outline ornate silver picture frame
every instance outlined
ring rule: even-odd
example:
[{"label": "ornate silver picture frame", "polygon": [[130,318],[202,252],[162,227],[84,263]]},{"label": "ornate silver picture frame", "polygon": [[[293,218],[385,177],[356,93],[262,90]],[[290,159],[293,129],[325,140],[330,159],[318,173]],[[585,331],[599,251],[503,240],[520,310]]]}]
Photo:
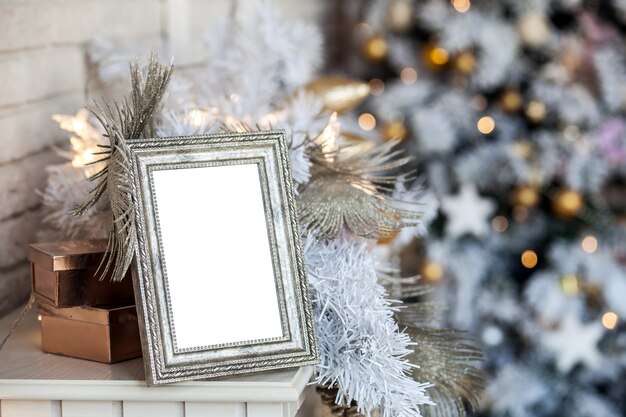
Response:
[{"label": "ornate silver picture frame", "polygon": [[132,170],[131,179],[137,238],[133,275],[147,383],[151,385],[293,367],[316,363],[318,357],[299,231],[287,146],[282,131],[247,132],[201,136],[129,140]]}]

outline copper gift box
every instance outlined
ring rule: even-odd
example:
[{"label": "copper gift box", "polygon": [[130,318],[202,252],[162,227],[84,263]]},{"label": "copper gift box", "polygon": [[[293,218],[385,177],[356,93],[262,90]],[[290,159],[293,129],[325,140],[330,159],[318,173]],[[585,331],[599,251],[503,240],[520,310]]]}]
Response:
[{"label": "copper gift box", "polygon": [[111,306],[59,308],[44,304],[39,304],[39,312],[41,320],[42,342],[42,350],[46,352],[107,363],[113,363],[141,356],[141,346],[135,305],[117,306]]},{"label": "copper gift box", "polygon": [[79,240],[73,241],[37,244],[30,245],[28,249],[28,258],[31,263],[32,282],[33,292],[37,297],[39,301],[51,304],[57,307],[70,307],[82,305],[121,304],[134,304],[134,298],[132,280],[129,272],[121,283],[113,283],[106,276],[102,281],[96,278],[95,273],[106,250],[107,240]]}]

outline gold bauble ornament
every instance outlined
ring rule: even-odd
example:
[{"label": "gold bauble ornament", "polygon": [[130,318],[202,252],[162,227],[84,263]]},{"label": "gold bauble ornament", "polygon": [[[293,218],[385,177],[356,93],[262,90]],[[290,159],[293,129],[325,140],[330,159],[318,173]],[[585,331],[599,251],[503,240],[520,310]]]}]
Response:
[{"label": "gold bauble ornament", "polygon": [[523,15],[520,19],[517,27],[519,36],[523,43],[525,45],[532,48],[540,47],[546,44],[549,38],[550,32],[550,28],[546,16],[540,12],[536,11],[530,11]]},{"label": "gold bauble ornament", "polygon": [[408,131],[405,125],[402,121],[391,121],[383,125],[381,133],[382,137],[385,141],[392,140],[403,140],[406,138]]},{"label": "gold bauble ornament", "polygon": [[477,63],[474,55],[472,51],[464,51],[457,55],[454,61],[454,68],[460,73],[468,75],[474,72]]},{"label": "gold bauble ornament", "polygon": [[558,192],[555,198],[554,198],[552,206],[554,211],[560,216],[567,218],[573,217],[580,213],[584,205],[584,200],[581,194],[572,190],[563,190]]},{"label": "gold bauble ornament", "polygon": [[509,113],[513,113],[519,111],[523,103],[523,99],[519,91],[512,89],[508,89],[503,92],[500,98],[500,104],[504,111]]},{"label": "gold bauble ornament", "polygon": [[542,122],[545,118],[547,114],[547,109],[545,103],[538,101],[534,100],[530,101],[526,107],[525,113],[527,118],[534,123],[538,123]]},{"label": "gold bauble ornament", "polygon": [[386,40],[383,36],[379,35],[375,35],[367,39],[363,45],[362,50],[364,57],[368,60],[372,62],[380,62],[386,59],[388,51],[388,44]]},{"label": "gold bauble ornament", "polygon": [[527,208],[533,208],[539,203],[540,199],[540,194],[538,189],[530,185],[524,185],[514,189],[511,196],[512,202],[515,205],[519,205],[523,206]]},{"label": "gold bauble ornament", "polygon": [[339,113],[343,113],[353,109],[361,103],[369,94],[369,87],[367,83],[357,80],[335,76],[324,76],[310,82],[304,87],[306,91],[313,93],[321,99],[324,105],[324,110]]},{"label": "gold bauble ornament", "polygon": [[433,69],[440,69],[447,65],[449,61],[449,52],[442,47],[432,43],[430,43],[425,46],[423,51],[423,55],[426,65]]},{"label": "gold bauble ornament", "polygon": [[442,278],[444,274],[444,269],[442,265],[436,262],[432,261],[426,261],[422,266],[420,273],[421,276],[426,282],[433,283],[439,282]]},{"label": "gold bauble ornament", "polygon": [[393,0],[390,5],[387,12],[387,25],[393,30],[397,32],[404,32],[408,30],[412,27],[414,20],[415,12],[413,4],[411,0]]}]

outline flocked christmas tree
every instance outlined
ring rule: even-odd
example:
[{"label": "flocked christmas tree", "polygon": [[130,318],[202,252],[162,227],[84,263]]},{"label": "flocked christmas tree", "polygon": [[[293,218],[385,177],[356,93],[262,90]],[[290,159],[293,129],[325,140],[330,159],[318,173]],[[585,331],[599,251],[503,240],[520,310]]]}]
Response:
[{"label": "flocked christmas tree", "polygon": [[[320,61],[321,37],[313,26],[284,20],[261,2],[243,2],[233,12],[232,18],[212,29],[207,37],[210,59],[205,69],[194,78],[184,78],[152,56],[147,66],[138,61],[131,66],[131,86],[126,86],[127,68],[117,64],[133,50],[101,39],[90,46],[89,57],[108,96],[119,97],[106,105],[91,105],[93,117],[82,111],[74,116],[54,116],[62,128],[72,133],[67,163],[49,167],[48,185],[41,195],[49,213],[42,239],[111,237],[113,256],[108,260],[115,279],[122,279],[133,254],[134,226],[130,214],[133,209],[126,186],[126,143],[140,136],[164,137],[209,134],[220,130],[235,131],[283,129],[289,149],[320,353],[320,363],[316,368],[317,387],[334,416],[378,415],[382,417],[463,416],[464,400],[476,406],[476,390],[482,386],[482,374],[475,366],[481,359],[480,351],[455,330],[437,328],[432,318],[436,310],[430,303],[410,300],[403,304],[394,300],[422,294],[427,290],[413,278],[400,278],[394,265],[376,263],[372,248],[377,239],[390,236],[404,228],[422,228],[420,221],[428,216],[427,205],[413,202],[420,191],[409,187],[411,158],[402,155],[394,142],[373,146],[356,140],[342,127],[334,111],[352,109],[368,92],[363,83],[329,77],[313,78]],[[332,100],[338,91],[350,90],[349,99]],[[129,100],[119,98],[130,89]]]},{"label": "flocked christmas tree", "polygon": [[444,315],[450,323],[473,332],[484,344],[490,378],[481,413],[496,416],[622,416],[626,407],[626,266],[626,117],[626,1],[545,0],[522,1],[510,0],[376,0],[365,2],[329,2],[330,18],[344,23],[329,24],[329,37],[348,33],[353,41],[332,52],[334,68],[369,81],[372,97],[361,110],[360,126],[368,131],[379,125],[379,140],[400,139],[417,159],[417,167],[440,202],[440,210],[427,239],[414,239],[418,234],[405,230],[383,248],[393,256],[401,256],[405,270],[419,273],[452,308]]}]

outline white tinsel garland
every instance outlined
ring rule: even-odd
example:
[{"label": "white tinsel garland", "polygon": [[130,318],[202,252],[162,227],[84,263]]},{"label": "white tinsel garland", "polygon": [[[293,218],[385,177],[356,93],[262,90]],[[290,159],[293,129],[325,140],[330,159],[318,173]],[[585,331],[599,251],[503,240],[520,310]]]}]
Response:
[{"label": "white tinsel garland", "polygon": [[426,394],[427,383],[417,383],[410,376],[412,366],[405,357],[411,353],[409,336],[401,331],[393,317],[392,303],[386,297],[385,290],[377,281],[375,265],[372,255],[364,242],[340,239],[329,241],[318,241],[310,236],[305,243],[305,254],[311,288],[315,322],[319,339],[320,361],[316,382],[323,386],[338,386],[337,403],[348,404],[356,400],[360,412],[369,413],[377,409],[384,417],[401,416],[421,416],[419,406],[433,403]]}]

